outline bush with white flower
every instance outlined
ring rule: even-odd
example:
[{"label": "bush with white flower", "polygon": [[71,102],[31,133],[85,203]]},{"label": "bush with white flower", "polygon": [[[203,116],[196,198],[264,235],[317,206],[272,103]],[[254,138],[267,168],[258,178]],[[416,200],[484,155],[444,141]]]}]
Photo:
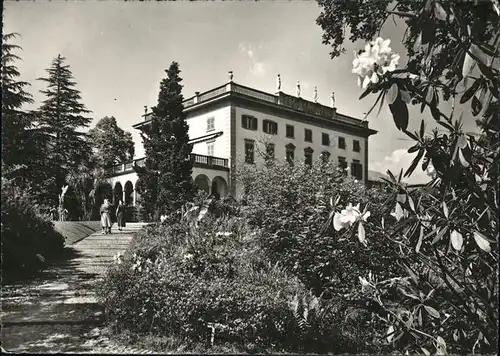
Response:
[{"label": "bush with white flower", "polygon": [[[363,24],[367,39],[373,38],[383,19],[393,15],[405,18],[407,27],[404,43],[407,49],[408,64],[403,68],[397,68],[400,57],[389,48],[389,40],[378,37],[355,56],[352,70],[364,91],[361,98],[378,93],[378,97],[369,114],[379,102],[381,107],[387,103],[397,128],[414,142],[407,151],[416,155],[406,171],[401,171],[397,178],[389,171],[388,187],[391,191],[383,218],[362,221],[359,209],[350,205],[342,211],[336,211],[333,225],[338,229],[356,225],[370,228],[374,235],[389,242],[388,251],[398,257],[393,261],[407,271],[399,277],[378,278],[376,273],[359,276],[360,287],[369,299],[375,301],[380,308],[374,317],[386,323],[386,332],[381,334],[389,344],[400,350],[428,354],[494,352],[498,345],[498,241],[499,189],[498,185],[500,126],[500,35],[498,1],[462,2],[428,0],[421,2],[366,3],[360,4],[355,11],[343,4],[321,0],[328,13],[342,18],[338,27],[325,15],[318,20],[325,30],[328,39],[339,45],[341,26],[351,25],[352,40],[360,38],[359,24]],[[419,167],[428,173],[430,182],[424,187],[413,187],[402,181]],[[420,104],[421,112],[429,118],[412,128],[408,104]],[[472,116],[478,118],[475,133],[464,129]],[[430,133],[425,129],[428,125],[435,127]]]}]

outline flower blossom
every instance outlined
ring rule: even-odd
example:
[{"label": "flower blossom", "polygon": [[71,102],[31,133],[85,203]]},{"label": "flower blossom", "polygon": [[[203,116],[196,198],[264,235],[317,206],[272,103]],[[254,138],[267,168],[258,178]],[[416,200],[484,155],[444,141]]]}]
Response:
[{"label": "flower blossom", "polygon": [[367,211],[363,213],[360,212],[360,206],[359,202],[355,207],[350,202],[343,211],[339,212],[341,213],[336,212],[334,216],[333,223],[335,230],[339,231],[344,228],[349,227],[357,221],[365,221],[369,217],[371,213]]},{"label": "flower blossom", "polygon": [[385,40],[379,36],[376,40],[366,45],[364,51],[358,54],[355,51],[354,56],[352,73],[357,74],[358,76],[358,85],[365,88],[371,83],[379,83],[379,76],[383,76],[387,72],[391,72],[395,70],[398,64],[401,55],[392,52],[390,46],[389,48],[390,41],[389,39]]},{"label": "flower blossom", "polygon": [[116,253],[118,254],[114,255],[114,261],[116,264],[120,264],[122,263],[121,256],[122,258],[122,254],[120,253]]},{"label": "flower blossom", "polygon": [[163,222],[167,219],[167,216],[165,215],[161,215],[160,218],[160,222],[164,223]]}]

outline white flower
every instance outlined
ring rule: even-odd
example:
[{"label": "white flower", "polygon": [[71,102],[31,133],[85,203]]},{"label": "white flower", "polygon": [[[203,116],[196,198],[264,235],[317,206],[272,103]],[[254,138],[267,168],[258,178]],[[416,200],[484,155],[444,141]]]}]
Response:
[{"label": "white flower", "polygon": [[360,282],[363,287],[369,286],[371,284],[363,277],[360,276],[358,277]]},{"label": "white flower", "polygon": [[164,223],[163,222],[167,219],[167,216],[165,215],[161,215],[160,218],[160,222]]},{"label": "white flower", "polygon": [[116,264],[120,264],[122,263],[121,256],[122,256],[121,253],[116,253],[118,254],[114,255],[114,261]]},{"label": "white flower", "polygon": [[354,53],[353,68],[351,72],[358,75],[358,85],[364,88],[366,88],[370,82],[375,83],[379,82],[379,76],[381,76],[388,72],[391,72],[395,70],[398,64],[400,57],[398,54],[392,52],[390,46],[389,48],[390,41],[389,39],[385,40],[379,36],[375,41],[365,45],[365,50],[359,54]]},{"label": "white flower", "polygon": [[189,253],[185,254],[184,253],[183,260],[186,261],[191,260],[193,257],[193,255]]},{"label": "white flower", "polygon": [[360,206],[359,202],[355,207],[350,202],[346,207],[346,208],[341,211],[341,213],[336,212],[334,216],[333,223],[335,230],[339,232],[342,228],[349,227],[357,221],[365,221],[370,215],[369,210],[364,213],[360,213]]}]

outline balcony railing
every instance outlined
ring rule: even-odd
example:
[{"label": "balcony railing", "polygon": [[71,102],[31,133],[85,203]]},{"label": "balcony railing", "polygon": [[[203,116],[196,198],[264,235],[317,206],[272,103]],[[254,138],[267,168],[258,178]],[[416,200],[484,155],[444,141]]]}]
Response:
[{"label": "balcony railing", "polygon": [[[217,168],[228,168],[228,159],[224,158],[194,154],[190,154],[189,160],[193,163],[193,166],[202,165]],[[129,162],[121,163],[113,167],[112,173],[116,174],[121,173],[129,173],[134,171],[134,167],[137,166],[144,167],[145,163],[145,158],[141,158]]]},{"label": "balcony railing", "polygon": [[250,97],[296,110],[306,113],[356,125],[367,127],[367,122],[357,119],[338,114],[334,108],[300,98],[280,92],[279,94],[275,95],[234,83],[228,83],[228,84],[194,96],[183,101],[183,106],[185,108],[205,102],[213,98],[226,94],[235,93]]}]

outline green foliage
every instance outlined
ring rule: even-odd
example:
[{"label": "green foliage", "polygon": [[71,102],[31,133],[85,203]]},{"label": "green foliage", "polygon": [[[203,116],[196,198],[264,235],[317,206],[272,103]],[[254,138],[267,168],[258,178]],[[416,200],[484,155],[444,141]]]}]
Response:
[{"label": "green foliage", "polygon": [[153,108],[150,127],[146,133],[141,133],[146,156],[145,167],[137,167],[137,171],[141,184],[142,210],[144,214],[144,219],[158,221],[161,214],[178,210],[186,201],[190,201],[195,193],[192,180],[192,163],[188,158],[192,148],[189,144],[188,129],[182,103],[183,99],[179,65],[173,61],[168,70],[166,70],[167,78],[161,80],[157,106]]},{"label": "green foliage", "polygon": [[11,281],[28,275],[44,267],[46,259],[56,256],[64,248],[64,237],[55,231],[52,222],[41,217],[37,211],[37,206],[31,197],[14,185],[10,180],[2,179],[2,222],[1,226],[2,242],[2,276],[4,281]]},{"label": "green foliage", "polygon": [[75,88],[76,84],[69,66],[64,64],[65,58],[58,55],[47,70],[48,78],[38,78],[47,84],[47,88],[41,91],[46,97],[38,111],[38,123],[44,130],[50,134],[51,138],[47,148],[48,154],[45,160],[51,163],[50,172],[55,179],[47,181],[45,189],[48,203],[53,206],[57,205],[59,192],[66,180],[67,175],[80,166],[89,162],[91,150],[85,134],[79,131],[89,125],[92,119],[84,115],[90,113],[81,102],[80,92]]},{"label": "green foliage", "polygon": [[[437,1],[409,2],[397,1],[393,14],[406,18],[407,32],[405,42],[409,59],[406,68],[379,73],[379,80],[371,82],[362,97],[372,92],[387,98],[396,126],[415,142],[408,152],[417,154],[404,176],[409,176],[421,164],[424,171],[432,164],[435,171],[434,179],[423,189],[415,189],[402,183],[403,172],[396,178],[391,174],[390,188],[392,193],[386,207],[395,210],[383,220],[373,219],[364,225],[371,228],[379,238],[388,242],[387,251],[398,256],[397,260],[407,272],[390,279],[373,273],[360,279],[365,298],[376,302],[381,308],[373,317],[386,323],[386,343],[401,350],[429,354],[435,350],[436,354],[477,352],[486,353],[495,352],[498,344],[498,215],[499,93],[500,73],[498,69],[500,32],[498,21],[500,11],[497,1],[467,2]],[[338,36],[338,29],[346,24],[371,24],[372,30],[361,30],[358,38],[370,39],[385,21],[387,3],[381,4],[380,12],[374,16],[345,9],[346,3],[322,2],[330,14],[341,14],[342,20],[327,18],[324,12],[320,19],[326,38],[335,39],[335,47],[342,43],[344,36]],[[439,129],[427,134],[423,120],[418,131],[407,132],[409,118],[407,106],[420,103],[422,113],[427,106]],[[480,116],[477,133],[463,132],[462,114],[457,118],[454,105],[450,115],[441,110],[439,101],[451,99],[462,104],[471,103],[462,107],[474,116]],[[362,223],[357,222],[350,228],[354,229]]]},{"label": "green foliage", "polygon": [[[383,213],[382,205],[384,197],[375,190],[366,190],[362,184],[349,179],[344,179],[342,175],[332,163],[317,162],[311,167],[298,164],[292,166],[285,162],[275,161],[260,165],[247,165],[239,171],[239,177],[246,191],[244,212],[249,224],[257,229],[262,247],[272,261],[278,261],[285,267],[300,277],[301,281],[318,295],[322,293],[329,297],[348,293],[359,283],[358,276],[372,270],[391,276],[394,272],[392,260],[395,256],[386,253],[383,241],[375,239],[368,252],[361,247],[355,236],[349,233],[339,233],[333,230],[331,211],[332,199],[339,195],[345,207],[347,203],[367,205],[372,214],[372,218],[376,218]],[[371,236],[371,230],[366,232]]]},{"label": "green foliage", "polygon": [[47,171],[44,158],[45,154],[44,147],[48,138],[44,131],[35,127],[33,113],[23,111],[22,106],[33,103],[32,96],[24,89],[31,84],[19,80],[20,74],[14,63],[21,59],[13,52],[22,48],[9,42],[19,35],[15,33],[3,35],[1,73],[2,71],[2,176],[14,180],[16,185],[32,192],[36,192],[47,177]]},{"label": "green foliage", "polygon": [[131,133],[125,131],[118,126],[115,118],[106,116],[99,121],[94,128],[89,131],[89,140],[95,152],[94,153],[99,166],[105,169],[112,167],[116,163],[132,160],[134,156],[134,144]]},{"label": "green foliage", "polygon": [[[130,331],[140,335],[174,336],[190,343],[204,343],[209,346],[213,335],[215,345],[228,344],[237,345],[239,349],[255,349],[255,345],[263,349],[311,352],[351,351],[356,349],[351,336],[344,336],[340,327],[344,313],[339,312],[338,304],[313,296],[296,278],[285,272],[279,264],[271,263],[263,252],[259,241],[255,239],[245,219],[228,214],[217,214],[217,209],[212,207],[210,212],[198,225],[195,230],[187,219],[179,220],[179,215],[169,215],[163,223],[151,226],[137,234],[130,248],[109,272],[99,289],[101,302],[105,305],[108,322],[116,332]],[[224,202],[229,206],[235,207],[234,203]]]}]

